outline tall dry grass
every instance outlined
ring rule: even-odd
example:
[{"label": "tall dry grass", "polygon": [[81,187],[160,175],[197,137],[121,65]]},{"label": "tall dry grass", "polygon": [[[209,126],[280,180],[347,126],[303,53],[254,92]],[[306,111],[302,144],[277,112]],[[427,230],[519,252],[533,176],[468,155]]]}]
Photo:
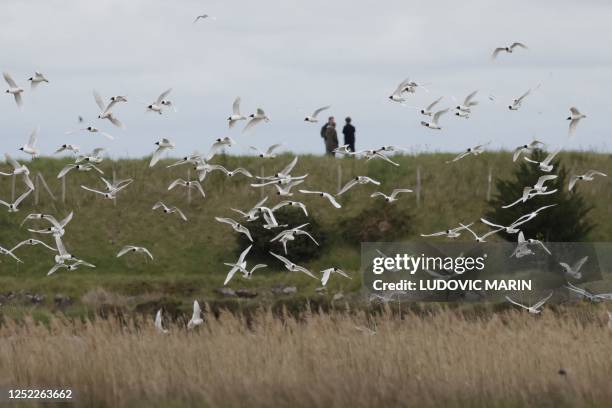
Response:
[{"label": "tall dry grass", "polygon": [[[250,322],[228,313],[207,321],[197,332],[188,332],[180,325],[170,326],[170,335],[157,334],[151,322],[106,320],[84,323],[55,319],[47,327],[27,321],[20,323],[5,321],[0,330],[0,385],[24,388],[41,385],[73,388],[76,394],[75,406],[227,406],[356,407],[389,406],[609,406],[612,399],[612,333],[602,309],[575,308],[553,311],[549,309],[540,317],[513,311],[471,318],[449,309],[423,315],[409,314],[400,319],[388,312],[372,317],[357,313],[308,314],[299,319],[274,317],[270,311],[259,311]],[[365,327],[377,330],[371,335]],[[557,373],[563,367],[567,375]]]}]

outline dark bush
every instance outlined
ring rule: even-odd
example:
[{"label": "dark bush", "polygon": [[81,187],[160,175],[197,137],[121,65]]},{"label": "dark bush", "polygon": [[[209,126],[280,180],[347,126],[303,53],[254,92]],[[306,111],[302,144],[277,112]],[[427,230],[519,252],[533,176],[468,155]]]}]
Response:
[{"label": "dark bush", "polygon": [[380,201],[365,209],[356,216],[343,219],[340,223],[339,228],[339,235],[351,244],[359,244],[363,242],[391,241],[409,236],[413,232],[412,227],[412,218],[407,209],[395,204],[391,204]]},{"label": "dark bush", "polygon": [[[552,242],[568,242],[585,240],[594,226],[586,217],[592,208],[576,190],[568,192],[568,175],[566,169],[557,158],[553,162],[554,167],[552,173],[543,173],[536,164],[522,161],[513,174],[514,178],[510,180],[497,179],[496,184],[497,193],[490,203],[491,208],[485,216],[488,220],[505,226],[509,225],[521,216],[546,205],[557,204],[556,206],[543,210],[532,220],[520,226],[526,237]],[[522,196],[524,186],[534,186],[540,176],[547,174],[556,174],[559,178],[546,182],[547,190],[559,189],[556,193],[549,195],[537,196],[525,202],[506,209],[500,207],[513,202]],[[531,156],[532,160],[543,161],[547,153],[537,149]],[[517,236],[503,233],[502,236],[509,241],[517,240]]]},{"label": "dark bush", "polygon": [[[292,261],[297,263],[314,259],[321,255],[327,241],[326,233],[322,230],[315,218],[305,216],[301,209],[287,206],[281,208],[274,213],[275,217],[280,225],[288,224],[288,227],[281,227],[273,229],[266,229],[263,227],[264,223],[263,216],[253,222],[243,223],[249,230],[254,240],[252,249],[249,254],[249,258],[267,262],[268,263],[277,261],[268,253],[271,251],[286,257]],[[278,240],[274,242],[269,241],[284,230],[296,227],[308,223],[302,230],[306,231],[319,243],[318,247],[309,237],[302,235],[296,237],[296,239],[287,243],[288,255],[285,255],[283,246]],[[239,234],[239,248],[245,248],[252,243],[243,234]]]}]

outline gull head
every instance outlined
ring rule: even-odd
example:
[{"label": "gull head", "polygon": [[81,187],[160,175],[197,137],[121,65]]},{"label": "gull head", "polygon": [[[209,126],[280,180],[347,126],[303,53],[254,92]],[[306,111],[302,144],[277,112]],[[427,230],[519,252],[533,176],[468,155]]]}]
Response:
[{"label": "gull head", "polygon": [[425,114],[425,110],[423,108],[420,112],[421,114]]},{"label": "gull head", "polygon": [[255,116],[255,114],[251,114],[250,116],[249,114],[249,118],[254,118]]},{"label": "gull head", "polygon": [[24,148],[22,147],[18,149],[21,151],[24,151]]},{"label": "gull head", "polygon": [[570,116],[565,119],[567,120],[572,120],[571,116]]}]

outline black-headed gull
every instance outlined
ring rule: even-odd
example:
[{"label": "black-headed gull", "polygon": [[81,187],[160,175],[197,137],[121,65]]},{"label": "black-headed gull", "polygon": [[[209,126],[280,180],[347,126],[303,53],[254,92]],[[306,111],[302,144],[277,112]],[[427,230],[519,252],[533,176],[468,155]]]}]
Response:
[{"label": "black-headed gull", "polygon": [[88,163],[86,164],[69,164],[64,167],[60,172],[57,177],[59,179],[65,177],[72,169],[83,172],[87,172],[93,170],[97,171],[100,174],[104,174],[104,172],[92,163]]},{"label": "black-headed gull", "polygon": [[0,247],[0,255],[4,255],[9,256],[16,260],[19,263],[23,263],[23,261],[13,254],[13,250],[9,250],[4,248],[1,246]]},{"label": "black-headed gull", "polygon": [[228,120],[228,124],[229,128],[233,128],[235,124],[239,121],[248,119],[245,116],[240,113],[240,107],[241,99],[242,98],[238,97],[234,100],[232,107],[232,115],[229,116],[227,120]]},{"label": "black-headed gull", "polygon": [[435,112],[430,122],[421,121],[421,124],[426,127],[430,129],[441,130],[442,128],[439,124],[438,122],[441,116],[448,112],[450,110],[447,108],[442,110]]},{"label": "black-headed gull", "polygon": [[310,115],[305,117],[304,121],[312,123],[317,123],[318,121],[317,117],[321,112],[326,110],[330,108],[330,106],[329,105],[317,109]]},{"label": "black-headed gull", "polygon": [[27,166],[21,164],[11,157],[9,154],[5,153],[5,158],[7,163],[13,167],[13,175],[23,175],[23,180],[26,185],[29,189],[34,190],[35,186],[29,176],[30,172]]},{"label": "black-headed gull", "polygon": [[201,317],[201,309],[199,304],[197,300],[194,300],[193,307],[193,311],[192,316],[187,325],[187,330],[191,330],[197,326],[201,325],[203,323],[203,319]]},{"label": "black-headed gull", "polygon": [[300,193],[305,194],[315,194],[328,200],[334,207],[338,209],[342,207],[336,200],[334,196],[329,193],[321,191],[301,190],[299,190]]},{"label": "black-headed gull", "polygon": [[[530,95],[533,89],[529,89],[523,94],[519,97],[512,100],[512,103],[508,106],[509,110],[513,111],[517,111],[522,105],[522,104],[526,97]],[[539,88],[539,85],[535,88],[535,89]]]},{"label": "black-headed gull", "polygon": [[570,110],[570,116],[566,119],[570,121],[569,126],[568,132],[570,136],[574,135],[577,126],[581,119],[586,118],[586,115],[582,114],[576,107],[571,107]]},{"label": "black-headed gull", "polygon": [[304,213],[305,216],[308,216],[308,214],[306,206],[302,203],[297,201],[285,200],[280,202],[273,207],[271,209],[272,212],[276,211],[285,206],[296,207],[300,208]]},{"label": "black-headed gull", "polygon": [[460,226],[452,229],[448,229],[444,231],[437,232],[430,234],[419,234],[423,237],[430,237],[445,236],[448,238],[456,238],[460,236],[461,235],[461,231],[465,230],[473,225],[473,223],[467,224],[469,225],[460,224]]},{"label": "black-headed gull", "polygon": [[152,208],[154,210],[159,209],[157,208],[162,208],[164,213],[167,214],[178,214],[180,218],[184,221],[188,221],[187,218],[181,210],[175,206],[170,207],[166,206],[163,202],[160,201],[155,204]]},{"label": "black-headed gull", "polygon": [[226,265],[231,267],[231,268],[227,275],[224,281],[224,286],[228,284],[235,274],[235,273],[239,271],[246,270],[247,263],[246,263],[245,259],[252,247],[250,244],[247,248],[242,251],[238,259],[235,263],[223,263]]},{"label": "black-headed gull", "polygon": [[369,177],[365,176],[357,176],[344,185],[337,194],[337,195],[341,195],[343,194],[353,187],[357,185],[362,185],[369,184],[380,185],[380,182]]},{"label": "black-headed gull", "polygon": [[456,110],[466,113],[470,113],[471,111],[471,107],[478,105],[478,101],[473,100],[475,96],[478,92],[478,90],[475,90],[466,96],[466,97],[461,105],[456,106]]},{"label": "black-headed gull", "polygon": [[269,122],[270,120],[269,118],[263,109],[259,108],[257,108],[256,113],[250,115],[249,117],[250,119],[245,126],[242,131],[242,133],[246,133],[247,132],[262,121]]},{"label": "black-headed gull", "polygon": [[247,228],[236,221],[230,218],[219,217],[215,217],[216,221],[230,225],[233,229],[235,231],[243,234],[252,242],[254,241],[253,240],[249,230]]},{"label": "black-headed gull", "polygon": [[165,98],[171,93],[172,89],[171,87],[160,94],[156,100],[152,103],[148,105],[147,106],[147,111],[154,112],[155,112],[161,115],[163,113],[163,109],[165,105],[165,104],[161,103],[165,100]]},{"label": "black-headed gull", "polygon": [[11,250],[11,252],[12,252],[25,245],[32,246],[41,245],[46,248],[52,251],[56,252],[57,250],[44,242],[39,240],[30,238],[23,241],[14,246]]},{"label": "black-headed gull", "polygon": [[116,256],[118,258],[130,252],[133,253],[140,253],[150,257],[151,260],[155,259],[154,258],[150,251],[147,248],[143,247],[136,246],[130,245],[126,245],[120,250]]},{"label": "black-headed gull", "polygon": [[123,123],[116,118],[113,113],[111,109],[118,101],[110,101],[106,106],[100,94],[95,90],[93,92],[94,99],[100,110],[98,117],[98,119],[107,119],[114,125],[120,128],[124,128]]},{"label": "black-headed gull", "polygon": [[447,164],[450,163],[455,162],[464,158],[471,155],[476,156],[477,156],[483,153],[485,147],[491,142],[487,142],[487,143],[468,148],[463,152],[459,154],[454,158],[451,160],[446,162]]},{"label": "black-headed gull", "polygon": [[5,206],[8,208],[8,212],[10,213],[14,213],[19,211],[18,207],[19,207],[20,203],[34,190],[30,189],[26,191],[21,195],[12,203],[8,203],[0,199],[0,204]]},{"label": "black-headed gull", "polygon": [[568,189],[570,191],[572,190],[577,181],[593,181],[595,176],[602,176],[607,177],[607,174],[604,173],[596,170],[588,170],[587,172],[581,175],[573,175],[570,177]]},{"label": "black-headed gull", "polygon": [[326,286],[327,283],[331,275],[334,273],[349,279],[352,279],[348,274],[340,269],[335,267],[333,267],[320,271],[323,275],[321,279],[322,286]]},{"label": "black-headed gull", "polygon": [[503,230],[505,228],[500,228],[492,230],[482,235],[478,235],[468,226],[466,226],[462,224],[459,224],[472,234],[477,242],[482,243],[486,242],[486,238],[498,232]]},{"label": "black-headed gull", "polygon": [[302,272],[311,277],[317,280],[319,279],[307,269],[294,263],[288,259],[280,255],[274,253],[270,251],[269,253],[278,259],[282,262],[283,262],[286,269],[292,272]]},{"label": "black-headed gull", "polygon": [[49,83],[49,82],[42,72],[36,71],[33,76],[28,79],[31,85],[32,90],[36,89],[38,85],[44,82],[45,83]]},{"label": "black-headed gull", "polygon": [[195,180],[184,180],[179,178],[175,180],[169,185],[168,190],[170,190],[174,189],[177,185],[180,186],[185,187],[189,189],[194,189],[198,191],[205,199],[206,195],[199,181]]},{"label": "black-headed gull", "polygon": [[540,314],[542,306],[552,297],[553,293],[552,291],[548,296],[539,301],[532,306],[527,306],[517,302],[511,299],[510,297],[506,296],[505,297],[509,302],[526,310],[530,313],[533,314]]},{"label": "black-headed gull", "polygon": [[63,268],[69,271],[73,271],[78,269],[79,267],[83,266],[91,268],[95,268],[95,265],[92,264],[82,260],[75,260],[74,262],[70,264],[64,263],[58,263],[56,264],[51,268],[47,274],[47,276],[49,276],[53,274],[60,269]]},{"label": "black-headed gull", "polygon": [[18,149],[21,151],[31,156],[32,159],[37,157],[40,153],[40,152],[36,147],[38,136],[39,128],[37,128],[32,131],[30,135],[27,143],[20,148]]},{"label": "black-headed gull", "polygon": [[407,193],[414,192],[410,189],[403,189],[399,188],[401,189],[394,189],[390,195],[387,195],[381,192],[377,192],[373,193],[370,197],[384,197],[385,201],[391,203],[389,202],[394,202],[398,200],[397,196],[401,193]]},{"label": "black-headed gull", "polygon": [[154,143],[157,147],[155,151],[152,156],[150,163],[149,162],[149,167],[153,167],[160,160],[162,156],[166,151],[174,149],[175,145],[172,141],[166,138],[162,138],[162,139]]},{"label": "black-headed gull", "polygon": [[515,42],[509,46],[507,46],[495,48],[491,56],[492,59],[495,60],[500,52],[512,53],[513,52],[515,48],[520,47],[518,48],[528,49],[528,47],[524,44],[519,42]]},{"label": "black-headed gull", "polygon": [[163,328],[162,323],[162,309],[159,309],[156,314],[154,322],[154,326],[157,331],[162,334],[168,334],[169,332],[168,330]]},{"label": "black-headed gull", "polygon": [[439,97],[439,98],[435,100],[425,108],[420,111],[421,114],[427,116],[432,116],[433,112],[432,110],[443,98],[444,97]]},{"label": "black-headed gull", "polygon": [[548,154],[543,161],[537,161],[527,157],[524,157],[524,161],[525,160],[532,163],[538,164],[539,169],[544,172],[551,172],[554,166],[551,162],[555,157],[561,150],[561,148],[557,148],[556,150]]},{"label": "black-headed gull", "polygon": [[588,260],[589,258],[590,257],[586,256],[577,261],[574,265],[570,266],[570,265],[564,262],[560,262],[559,265],[563,268],[565,273],[569,275],[575,279],[581,279],[583,274],[579,271]]},{"label": "black-headed gull", "polygon": [[536,149],[544,146],[544,143],[537,140],[535,140],[531,142],[531,143],[519,146],[514,150],[513,155],[513,159],[514,163],[519,158],[521,154],[530,154]]},{"label": "black-headed gull", "polygon": [[23,105],[22,93],[24,92],[23,88],[19,87],[16,83],[12,78],[9,73],[3,71],[3,76],[9,87],[5,92],[14,96],[15,101],[20,109]]},{"label": "black-headed gull", "polygon": [[53,153],[56,154],[66,151],[69,151],[73,153],[71,154],[78,155],[80,150],[78,146],[71,144],[63,144]]},{"label": "black-headed gull", "polygon": [[254,146],[250,146],[250,148],[258,153],[258,157],[263,158],[275,158],[276,156],[277,155],[273,153],[273,151],[283,145],[280,143],[278,144],[274,144],[267,148],[265,152]]}]

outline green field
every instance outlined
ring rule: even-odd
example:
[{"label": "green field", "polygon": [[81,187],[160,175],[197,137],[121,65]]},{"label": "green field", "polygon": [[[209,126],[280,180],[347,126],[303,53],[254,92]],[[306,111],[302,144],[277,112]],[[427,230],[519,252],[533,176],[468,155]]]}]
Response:
[{"label": "green field", "polygon": [[[95,269],[84,268],[70,272],[62,270],[49,277],[45,276],[54,263],[51,251],[38,247],[21,247],[16,254],[26,262],[19,265],[8,257],[0,257],[0,302],[10,306],[4,312],[18,314],[39,306],[26,295],[45,295],[40,304],[52,309],[58,307],[54,298],[58,294],[71,299],[64,308],[68,313],[79,313],[105,303],[146,310],[164,303],[186,308],[193,298],[209,301],[225,301],[214,290],[221,287],[227,271],[222,262],[234,262],[240,249],[235,234],[229,226],[214,221],[215,216],[238,217],[228,208],[248,209],[265,194],[269,195],[268,206],[280,201],[273,187],[253,188],[249,186],[251,180],[239,175],[229,179],[219,172],[210,173],[203,184],[207,197],[203,198],[193,193],[189,204],[186,191],[179,187],[169,192],[166,187],[176,178],[194,176],[194,171],[182,166],[167,169],[168,159],[149,170],[148,159],[105,161],[100,165],[107,178],[134,178],[133,184],[119,194],[116,204],[81,189],[80,185],[103,188],[96,172],[72,172],[67,176],[65,202],[62,202],[62,182],[55,177],[68,160],[40,158],[28,164],[33,175],[42,174],[56,197],[55,201],[40,187],[37,206],[34,192],[25,200],[17,214],[0,211],[0,245],[9,248],[31,236],[26,227],[18,227],[24,217],[31,212],[42,212],[64,217],[71,211],[75,212],[74,220],[67,227],[64,242],[70,253],[96,265]],[[443,230],[462,222],[476,221],[490,208],[487,199],[489,170],[494,178],[509,178],[515,165],[509,152],[490,152],[449,164],[452,154],[426,154],[394,157],[402,166],[396,167],[383,162],[301,155],[293,175],[310,174],[302,188],[336,192],[340,184],[357,175],[367,175],[381,181],[380,191],[388,193],[395,188],[416,188],[417,168],[421,175],[420,203],[412,192],[393,204],[408,218],[411,227],[398,238],[404,240],[421,239],[418,234]],[[322,199],[297,193],[292,198],[303,202],[326,236],[326,243],[317,259],[303,265],[316,272],[331,266],[337,266],[354,274],[354,279],[331,279],[326,294],[316,296],[328,299],[340,291],[347,295],[357,292],[361,285],[358,275],[360,257],[358,240],[348,240],[339,227],[342,222],[364,223],[360,213],[369,207],[382,205],[369,196],[376,188],[372,186],[358,186],[339,199],[344,208],[337,210]],[[271,294],[270,289],[278,284],[297,286],[297,298],[312,298],[319,283],[302,274],[288,273],[275,259],[268,259],[269,268],[257,271],[249,282],[236,276],[229,287],[256,289],[258,297],[243,302],[275,301],[289,296]],[[589,216],[596,226],[589,236],[590,241],[612,241],[612,179],[608,177],[579,185],[578,189],[594,207]],[[271,174],[281,169],[294,157],[290,154],[285,154],[267,161],[256,157],[218,156],[212,161],[231,169],[241,166],[256,174]],[[586,152],[563,152],[559,157],[570,173],[596,169],[612,175],[612,155]],[[148,247],[155,257],[154,261],[130,254],[118,259],[114,256],[126,243]],[[180,207],[189,219],[186,223],[175,217],[152,211],[151,207],[159,200]],[[0,177],[0,197],[7,201],[11,198],[11,177]],[[25,225],[46,227],[45,223],[34,221]],[[16,195],[25,189],[18,178]],[[0,164],[0,171],[9,169],[5,164]],[[489,194],[495,195],[494,181]],[[392,223],[383,227],[393,231]],[[42,237],[51,244],[50,236]]]}]

